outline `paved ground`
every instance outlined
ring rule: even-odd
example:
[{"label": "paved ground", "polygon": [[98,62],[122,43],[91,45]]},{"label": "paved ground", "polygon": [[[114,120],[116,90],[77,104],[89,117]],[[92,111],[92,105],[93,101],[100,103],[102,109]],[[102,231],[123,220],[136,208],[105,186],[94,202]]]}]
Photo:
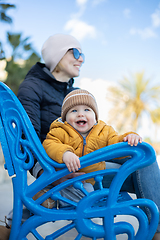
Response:
[{"label": "paved ground", "polygon": [[[5,181],[3,184],[0,184],[0,220],[4,220],[6,215],[7,215],[12,208],[12,185],[10,180]],[[1,223],[0,223],[1,225],[3,224]]]}]

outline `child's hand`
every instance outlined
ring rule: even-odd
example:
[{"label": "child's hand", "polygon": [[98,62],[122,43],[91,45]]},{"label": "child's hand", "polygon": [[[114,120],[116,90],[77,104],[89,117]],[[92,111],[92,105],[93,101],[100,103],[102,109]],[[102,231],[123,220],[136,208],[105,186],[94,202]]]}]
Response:
[{"label": "child's hand", "polygon": [[69,151],[68,151],[64,153],[63,156],[63,161],[66,165],[69,171],[72,172],[72,171],[74,172],[78,171],[78,170],[80,167],[80,161],[78,156],[73,153]]},{"label": "child's hand", "polygon": [[142,143],[142,138],[139,136],[135,134],[129,134],[125,137],[124,137],[123,141],[125,142],[128,141],[128,144],[132,146],[135,145],[133,146],[137,146],[138,142],[141,143]]}]

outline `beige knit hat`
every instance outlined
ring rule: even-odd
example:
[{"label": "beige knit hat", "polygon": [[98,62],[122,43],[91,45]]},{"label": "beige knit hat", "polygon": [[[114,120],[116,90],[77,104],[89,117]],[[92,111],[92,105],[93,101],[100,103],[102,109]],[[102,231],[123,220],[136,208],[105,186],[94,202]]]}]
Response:
[{"label": "beige knit hat", "polygon": [[98,121],[98,109],[96,101],[93,95],[87,91],[82,89],[78,89],[71,92],[65,97],[63,101],[61,113],[62,120],[64,123],[66,116],[67,112],[73,107],[77,105],[86,105],[90,107],[95,113],[96,117],[96,121]]},{"label": "beige knit hat", "polygon": [[77,48],[81,49],[80,43],[77,40],[77,39],[70,35],[62,34],[56,34],[54,35],[49,37],[45,42],[42,47],[41,53],[46,66],[50,69],[50,72],[52,72],[55,68],[59,62],[63,57],[69,49],[73,48]]}]

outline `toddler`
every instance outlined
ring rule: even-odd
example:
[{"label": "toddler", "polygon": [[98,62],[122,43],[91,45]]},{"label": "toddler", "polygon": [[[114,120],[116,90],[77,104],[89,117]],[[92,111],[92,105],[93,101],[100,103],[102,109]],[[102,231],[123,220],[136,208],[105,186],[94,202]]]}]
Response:
[{"label": "toddler", "polygon": [[[108,125],[104,122],[98,119],[98,109],[96,101],[93,95],[85,90],[79,89],[71,92],[65,97],[62,106],[61,117],[56,120],[51,124],[49,133],[47,134],[46,138],[43,143],[43,145],[49,157],[53,159],[59,163],[65,163],[67,167],[70,172],[80,171],[86,173],[105,169],[107,164],[103,161],[81,169],[79,157],[85,155],[103,147],[120,142],[127,141],[132,146],[142,142],[142,138],[137,134],[133,132],[128,132],[124,134],[120,135],[113,129],[113,127]],[[83,183],[85,189],[89,192],[94,191],[93,186],[95,182],[93,178],[87,180]],[[78,190],[74,188],[74,191]]]}]

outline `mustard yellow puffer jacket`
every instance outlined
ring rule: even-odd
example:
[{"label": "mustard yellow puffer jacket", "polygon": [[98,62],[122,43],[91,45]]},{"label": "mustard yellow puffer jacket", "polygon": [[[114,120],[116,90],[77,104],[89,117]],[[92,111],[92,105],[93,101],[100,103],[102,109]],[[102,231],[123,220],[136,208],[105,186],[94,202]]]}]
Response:
[{"label": "mustard yellow puffer jacket", "polygon": [[[93,127],[87,136],[84,143],[84,139],[81,134],[76,131],[71,125],[66,122],[63,123],[60,118],[51,123],[50,130],[45,139],[43,143],[43,147],[45,148],[46,152],[49,156],[49,157],[53,159],[59,163],[63,163],[62,156],[66,151],[70,151],[74,153],[80,157],[96,150],[115,143],[122,142],[124,137],[129,134],[135,132],[129,132],[122,135],[118,135],[118,134],[112,127],[108,125],[103,121],[99,120],[97,124],[93,126]],[[86,173],[106,169],[105,162],[103,161],[84,168],[79,170]],[[94,185],[94,181],[95,180],[91,179],[87,181]]]}]

